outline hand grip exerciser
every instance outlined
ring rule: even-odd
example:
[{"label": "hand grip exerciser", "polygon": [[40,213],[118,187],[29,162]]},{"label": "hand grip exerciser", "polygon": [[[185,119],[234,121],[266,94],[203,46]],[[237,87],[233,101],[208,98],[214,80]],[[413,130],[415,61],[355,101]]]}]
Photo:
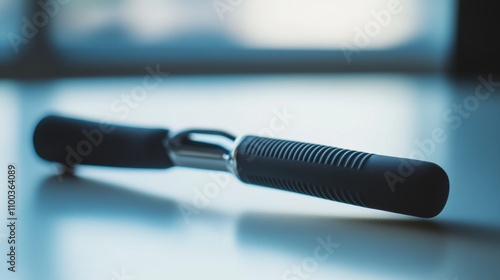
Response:
[{"label": "hand grip exerciser", "polygon": [[213,130],[188,130],[172,135],[165,129],[139,128],[113,125],[56,116],[48,116],[40,121],[34,132],[34,146],[37,153],[43,159],[61,164],[70,171],[79,164],[121,167],[144,168],[164,168],[179,166],[231,172],[244,182],[308,195],[364,207],[426,218],[434,217],[441,212],[447,201],[449,190],[449,180],[443,169],[433,163],[410,159],[391,157],[313,144],[254,136],[245,136],[238,138],[224,132]]}]

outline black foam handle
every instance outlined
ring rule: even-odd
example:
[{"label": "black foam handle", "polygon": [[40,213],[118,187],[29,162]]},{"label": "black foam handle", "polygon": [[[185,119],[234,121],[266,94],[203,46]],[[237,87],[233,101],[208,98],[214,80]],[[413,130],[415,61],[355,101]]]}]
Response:
[{"label": "black foam handle", "polygon": [[35,130],[33,139],[35,150],[40,157],[46,160],[60,163],[68,168],[72,168],[79,164],[120,167],[149,168],[167,168],[173,166],[164,143],[168,136],[168,130],[160,129],[128,127],[55,116],[47,116],[40,121]]},{"label": "black foam handle", "polygon": [[304,194],[365,207],[426,218],[434,217],[440,213],[447,201],[449,190],[449,183],[448,176],[442,168],[433,163],[409,159],[384,156],[325,146],[305,143],[252,136],[246,136],[241,141],[236,151],[236,162],[240,179],[245,182]]}]

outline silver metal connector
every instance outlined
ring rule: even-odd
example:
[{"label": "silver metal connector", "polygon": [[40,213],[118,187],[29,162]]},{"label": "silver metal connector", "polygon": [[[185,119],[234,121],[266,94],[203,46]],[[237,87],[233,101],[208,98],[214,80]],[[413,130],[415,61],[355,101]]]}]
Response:
[{"label": "silver metal connector", "polygon": [[170,158],[175,166],[179,166],[231,172],[234,173],[234,162],[231,157],[236,146],[236,137],[228,133],[214,130],[188,130],[179,133],[167,140],[165,144],[169,153]]}]

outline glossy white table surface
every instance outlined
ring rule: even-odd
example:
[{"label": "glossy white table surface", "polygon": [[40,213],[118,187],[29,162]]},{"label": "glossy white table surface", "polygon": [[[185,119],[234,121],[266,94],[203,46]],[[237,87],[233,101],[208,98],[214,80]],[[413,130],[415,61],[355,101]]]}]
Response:
[{"label": "glossy white table surface", "polygon": [[[143,77],[126,78],[74,79],[37,82],[0,80],[0,156],[1,177],[5,182],[8,162],[17,166],[17,246],[16,273],[8,272],[5,260],[0,266],[0,279],[93,280],[207,279],[500,279],[500,87],[486,98],[487,88],[482,88],[480,99],[475,93],[479,80],[453,81],[438,75],[326,75],[227,76],[160,77],[158,86],[148,90],[143,99],[125,103],[122,98],[132,97],[134,87],[142,85]],[[62,181],[55,174],[56,166],[36,157],[31,141],[32,133],[38,120],[50,112],[96,120],[111,119],[118,123],[169,128],[175,131],[192,127],[222,129],[238,135],[271,133],[278,138],[304,141],[388,155],[406,157],[421,148],[418,143],[430,138],[435,128],[446,132],[446,140],[425,153],[426,159],[442,166],[449,175],[451,186],[448,204],[438,217],[426,220],[362,208],[301,195],[243,184],[227,174],[180,168],[165,170],[141,170],[89,167],[78,168],[76,178],[63,177]],[[219,192],[208,201],[208,206],[186,217],[181,210],[191,206],[193,198],[209,184],[219,185]],[[0,191],[0,219],[7,224],[6,182]],[[0,230],[1,259],[6,260],[8,231],[5,225]],[[319,260],[315,252],[322,243],[317,239],[328,240],[337,246],[322,250],[326,257]],[[453,112],[455,104],[462,104],[466,101],[462,115]]]}]

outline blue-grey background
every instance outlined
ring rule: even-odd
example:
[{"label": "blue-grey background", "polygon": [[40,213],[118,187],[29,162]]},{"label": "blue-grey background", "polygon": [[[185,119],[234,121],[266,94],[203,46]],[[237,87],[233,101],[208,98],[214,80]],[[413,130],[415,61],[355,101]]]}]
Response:
[{"label": "blue-grey background", "polygon": [[[458,80],[447,74],[454,48],[456,17],[456,1],[399,1],[404,9],[348,62],[340,44],[352,43],[357,27],[364,28],[373,18],[372,13],[385,9],[390,1],[241,1],[221,21],[212,1],[69,1],[17,54],[8,38],[9,32],[21,33],[23,17],[31,18],[32,12],[24,1],[0,1],[0,59],[2,67],[29,74],[15,78],[7,70],[0,80],[0,172],[4,182],[0,191],[0,220],[6,221],[7,164],[14,163],[17,168],[17,273],[10,273],[4,260],[0,266],[1,279],[114,279],[450,279],[498,279],[500,250],[499,161],[500,86],[485,87],[477,75]],[[146,127],[163,127],[177,130],[194,127],[222,129],[238,135],[258,134],[409,158],[416,151],[424,152],[426,160],[442,165],[450,177],[450,198],[443,212],[435,219],[423,220],[245,184],[224,173],[178,168],[166,170],[138,170],[81,166],[74,177],[58,177],[58,166],[37,158],[32,145],[32,132],[38,120],[50,113]],[[156,76],[158,84],[128,106],[125,102],[148,75],[147,66],[169,73]],[[274,66],[286,67],[287,62],[294,67],[318,64],[331,66],[334,73],[265,73]],[[198,70],[233,66],[250,65],[253,74],[225,75],[200,74]],[[324,260],[315,259],[315,251],[322,243],[317,240],[329,240],[337,245]],[[444,130],[447,139],[425,150],[420,143],[428,141],[436,129]],[[0,226],[0,259],[6,260],[8,230]],[[126,77],[119,70],[133,65],[141,71]],[[485,73],[480,77],[500,82],[500,75]],[[204,207],[196,207],[200,195],[206,197]],[[273,124],[286,111],[289,117]],[[298,266],[304,274],[290,274]],[[480,93],[487,98],[479,99],[476,91],[482,85]],[[465,108],[465,114],[456,113],[458,106]],[[207,194],[209,187],[217,191]]]}]

